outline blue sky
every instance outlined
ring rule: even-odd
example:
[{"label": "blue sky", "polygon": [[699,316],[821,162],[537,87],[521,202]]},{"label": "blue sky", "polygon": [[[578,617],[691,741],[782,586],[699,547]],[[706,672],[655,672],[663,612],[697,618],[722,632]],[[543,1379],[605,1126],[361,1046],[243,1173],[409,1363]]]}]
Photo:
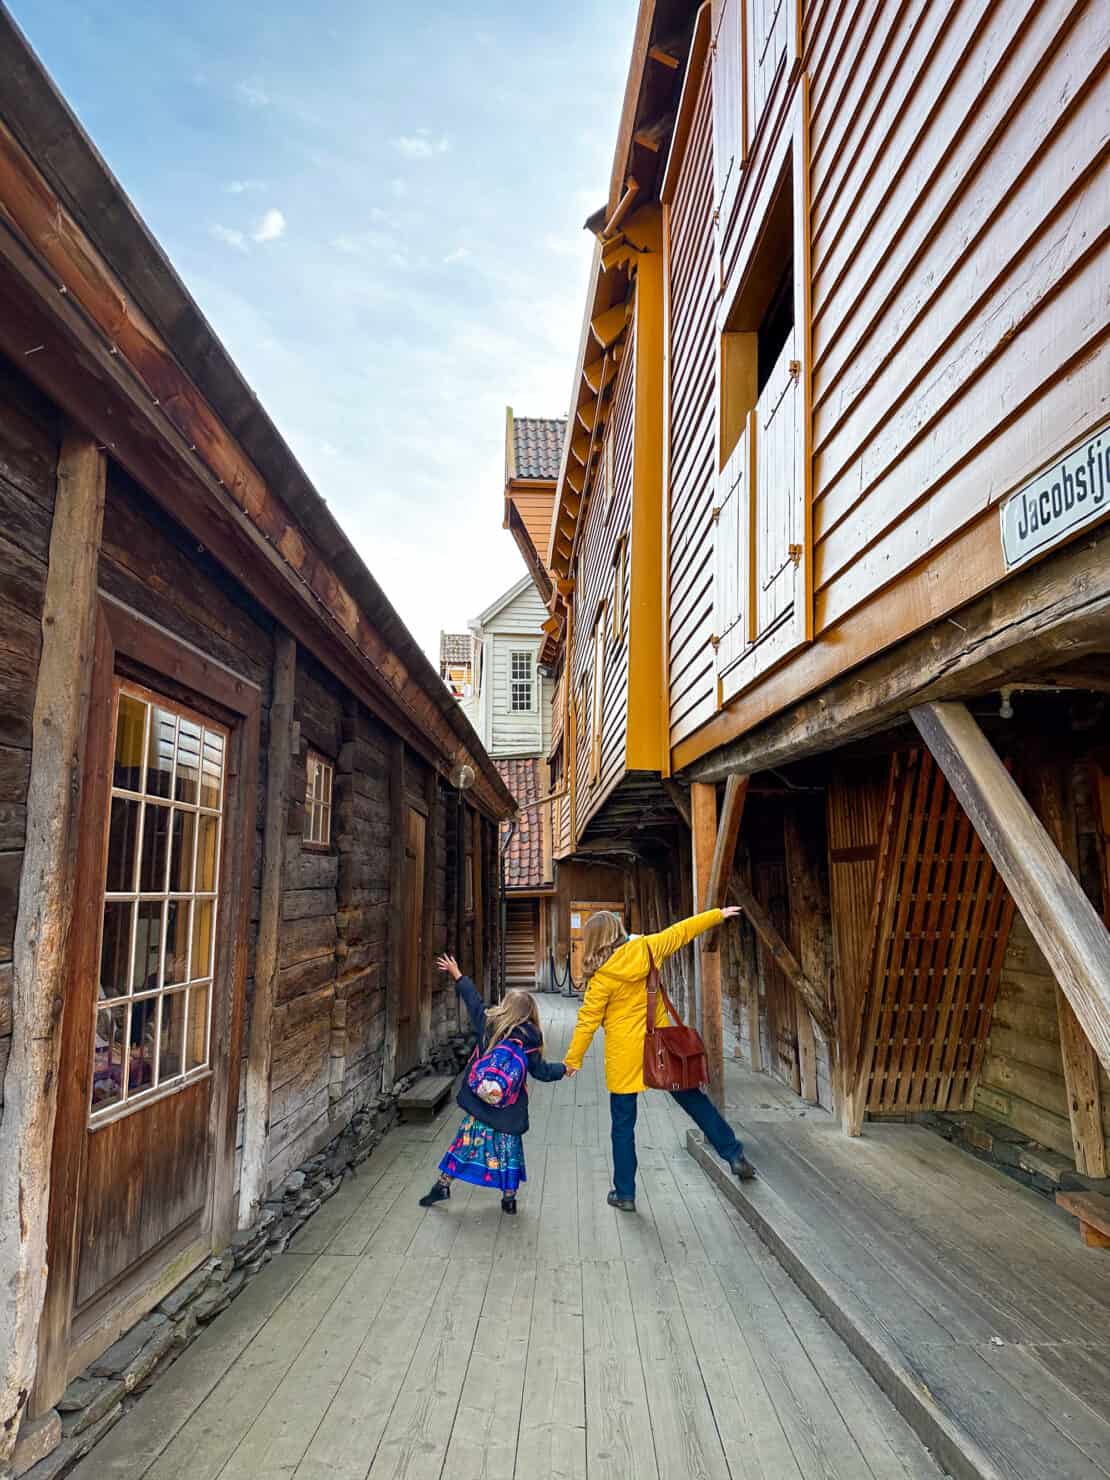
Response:
[{"label": "blue sky", "polygon": [[175,6],[132,0],[8,0],[19,23],[292,448],[421,643],[434,654],[440,628],[461,628],[524,571],[510,536],[500,529],[505,405],[522,415],[563,415],[570,392],[591,244],[581,222],[604,200],[633,30],[636,0],[480,0],[391,5],[318,0],[312,6],[242,0]]}]

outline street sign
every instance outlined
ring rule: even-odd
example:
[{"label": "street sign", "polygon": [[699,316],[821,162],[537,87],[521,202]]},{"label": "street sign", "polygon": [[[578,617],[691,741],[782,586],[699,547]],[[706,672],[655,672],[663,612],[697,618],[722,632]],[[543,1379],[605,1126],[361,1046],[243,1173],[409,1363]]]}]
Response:
[{"label": "street sign", "polygon": [[1045,551],[1110,510],[1110,432],[1104,431],[1094,436],[1006,499],[1000,509],[1002,548],[1007,569],[1013,569]]}]

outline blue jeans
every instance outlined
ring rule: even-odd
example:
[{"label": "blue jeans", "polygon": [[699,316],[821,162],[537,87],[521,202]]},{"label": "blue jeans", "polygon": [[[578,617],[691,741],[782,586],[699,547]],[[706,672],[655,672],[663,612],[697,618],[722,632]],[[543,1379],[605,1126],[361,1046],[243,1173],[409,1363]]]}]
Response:
[{"label": "blue jeans", "polygon": [[[615,1191],[621,1199],[634,1199],[637,1164],[635,1141],[638,1093],[610,1093],[611,1128]],[[708,1096],[700,1089],[671,1092],[671,1097],[692,1119],[721,1158],[730,1163],[743,1154],[743,1146]]]}]

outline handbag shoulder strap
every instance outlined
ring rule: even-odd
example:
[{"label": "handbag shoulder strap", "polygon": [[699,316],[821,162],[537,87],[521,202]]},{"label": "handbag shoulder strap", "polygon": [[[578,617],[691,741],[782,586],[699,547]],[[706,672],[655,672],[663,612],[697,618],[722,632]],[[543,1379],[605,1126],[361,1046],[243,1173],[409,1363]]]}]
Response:
[{"label": "handbag shoulder strap", "polygon": [[667,992],[650,947],[648,947],[649,967],[646,983],[647,989],[647,1008],[646,1031],[649,1035],[655,1032],[656,1025],[657,997],[661,996],[672,1024],[681,1027],[684,1022],[677,1012]]}]

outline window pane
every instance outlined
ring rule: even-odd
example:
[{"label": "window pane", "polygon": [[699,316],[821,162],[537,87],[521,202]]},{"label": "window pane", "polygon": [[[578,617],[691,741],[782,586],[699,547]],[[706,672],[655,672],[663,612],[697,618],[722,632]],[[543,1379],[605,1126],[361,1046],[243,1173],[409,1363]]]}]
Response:
[{"label": "window pane", "polygon": [[133,791],[141,791],[142,752],[147,706],[134,696],[120,692],[118,704],[113,784],[117,788]]},{"label": "window pane", "polygon": [[147,794],[169,799],[170,793],[177,719],[175,714],[155,706],[151,709],[147,764]]},{"label": "window pane", "polygon": [[180,722],[177,749],[177,771],[175,783],[175,798],[179,801],[197,804],[201,756],[201,726],[183,717]]},{"label": "window pane", "polygon": [[100,974],[100,997],[112,997],[127,994],[132,911],[134,906],[129,903],[106,902],[104,910]]},{"label": "window pane", "polygon": [[193,908],[192,951],[190,980],[206,977],[211,975],[213,935],[214,903],[210,900],[195,900]]},{"label": "window pane", "polygon": [[[197,819],[196,814],[175,809],[173,815],[170,857],[169,892],[189,892],[192,888],[194,852]],[[215,824],[215,819],[205,819]]]},{"label": "window pane", "polygon": [[326,806],[330,806],[332,793],[333,769],[331,765],[326,765],[322,768],[323,774],[322,798]]},{"label": "window pane", "polygon": [[215,808],[220,805],[224,764],[224,754],[225,748],[223,736],[206,730],[204,736],[200,800],[202,806]]},{"label": "window pane", "polygon": [[207,1035],[208,987],[192,987],[189,991],[189,1019],[186,1046],[186,1072],[191,1071],[207,1062]]},{"label": "window pane", "polygon": [[173,985],[186,981],[188,962],[187,958],[190,908],[187,900],[169,900],[166,907],[167,922],[164,976],[164,985]]},{"label": "window pane", "polygon": [[150,998],[133,1003],[130,1030],[130,1044],[128,1090],[129,1096],[153,1086],[156,1029],[158,1008],[158,998]]},{"label": "window pane", "polygon": [[161,1038],[158,1075],[159,1085],[174,1078],[183,1072],[183,1058],[186,1012],[186,992],[177,992],[165,996],[162,1001]]},{"label": "window pane", "polygon": [[132,892],[135,887],[135,871],[140,803],[118,797],[113,797],[110,810],[108,853],[105,888],[107,892]]},{"label": "window pane", "polygon": [[96,1019],[92,1105],[93,1110],[105,1108],[122,1100],[122,1087],[125,1036],[128,1008],[126,1004],[120,1007],[98,1010]]},{"label": "window pane", "polygon": [[198,820],[199,835],[198,839],[195,888],[197,893],[215,892],[217,882],[219,842],[219,818],[202,814]]},{"label": "window pane", "polygon": [[169,849],[170,808],[154,803],[147,803],[145,809],[140,865],[139,888],[142,893],[163,893],[166,886],[166,868]]},{"label": "window pane", "polygon": [[137,907],[137,919],[133,982],[132,990],[136,992],[155,990],[159,985],[159,964],[161,951],[163,907],[162,902],[140,901]]}]

